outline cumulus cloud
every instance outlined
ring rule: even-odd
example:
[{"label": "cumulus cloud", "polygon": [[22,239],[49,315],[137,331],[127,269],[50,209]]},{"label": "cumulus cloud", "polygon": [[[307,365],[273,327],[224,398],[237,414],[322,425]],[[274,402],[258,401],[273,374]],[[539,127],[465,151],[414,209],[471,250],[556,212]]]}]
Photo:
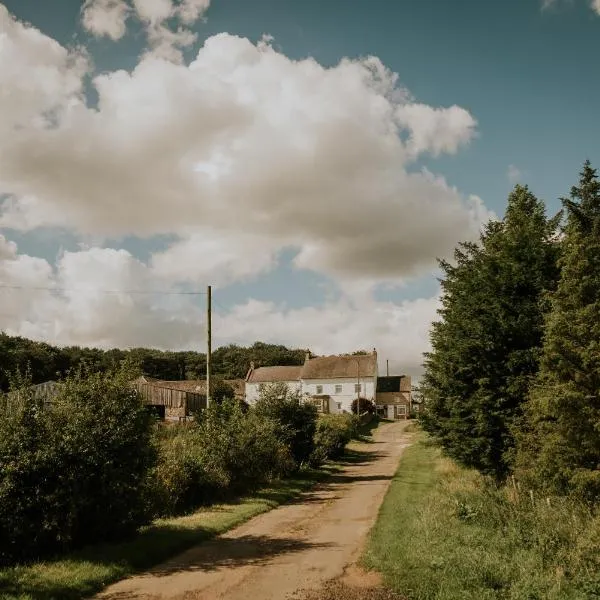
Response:
[{"label": "cumulus cloud", "polygon": [[592,9],[596,14],[600,16],[600,0],[591,0],[591,7]]},{"label": "cumulus cloud", "polygon": [[[10,196],[3,204],[0,225],[25,230],[45,225],[63,225],[83,234],[120,235],[184,234],[182,239],[207,232],[227,243],[243,235],[253,240],[255,253],[262,238],[264,252],[272,253],[274,238],[279,246],[298,248],[296,265],[345,278],[374,276],[395,279],[434,265],[436,256],[446,256],[459,240],[476,238],[486,209],[427,171],[414,172],[409,168],[420,155],[456,152],[475,135],[475,119],[461,107],[437,108],[416,104],[379,59],[344,60],[328,69],[311,59],[295,61],[276,51],[265,38],[257,44],[225,33],[209,38],[190,65],[173,64],[154,55],[145,56],[132,72],[119,71],[100,74],[92,80],[98,93],[98,108],[82,104],[79,84],[61,88],[54,120],[47,124],[12,126],[19,109],[4,111],[9,133],[0,140],[0,191]],[[51,77],[83,77],[65,49],[61,49],[61,64],[51,65]],[[163,18],[170,2],[144,3],[143,16],[155,24]],[[32,67],[26,64],[14,86],[28,79]],[[246,260],[244,249],[234,243],[239,261]],[[26,54],[29,45],[25,39],[17,47]],[[190,272],[195,257],[189,256]]]},{"label": "cumulus cloud", "polygon": [[202,308],[188,296],[172,296],[155,293],[167,289],[165,282],[146,265],[125,251],[106,248],[92,248],[76,252],[64,252],[53,268],[45,259],[18,254],[16,245],[0,235],[0,330],[37,339],[51,340],[55,343],[99,346],[104,347],[156,346],[161,348],[192,347],[198,336],[198,330],[189,326],[201,319]]},{"label": "cumulus cloud", "polygon": [[[26,136],[36,131],[48,131],[65,107],[79,103],[81,99],[83,76],[88,72],[88,63],[84,52],[80,49],[68,50],[35,28],[21,24],[12,17],[4,6],[0,4],[0,102],[0,136]],[[0,194],[2,194],[2,179],[0,175]]]},{"label": "cumulus cloud", "polygon": [[98,74],[91,79],[99,101],[91,106],[82,91],[91,67],[82,49],[66,49],[36,29],[16,21],[0,4],[0,88],[11,91],[0,96],[0,226],[26,231],[55,225],[91,239],[166,234],[179,239],[144,263],[123,250],[93,247],[61,255],[55,264],[23,254],[3,237],[0,241],[0,279],[4,285],[0,329],[62,343],[129,346],[143,344],[167,348],[198,347],[203,325],[202,304],[185,296],[128,293],[137,289],[173,290],[180,284],[222,286],[270,272],[284,249],[294,249],[294,266],[330,276],[334,298],[319,308],[290,309],[250,299],[215,319],[216,342],[248,343],[260,339],[310,347],[321,354],[374,346],[391,359],[417,369],[437,303],[436,297],[398,304],[374,301],[373,288],[385,281],[394,283],[433,269],[436,257],[449,256],[458,241],[477,239],[482,222],[493,217],[480,198],[463,194],[438,175],[414,166],[421,157],[456,153],[476,136],[476,119],[464,108],[428,106],[417,102],[378,58],[345,59],[328,68],[313,59],[292,60],[273,47],[268,35],[257,43],[225,33],[209,37],[190,64],[183,64],[180,50],[196,40],[188,25],[204,15],[208,0],[134,0],[87,0],[81,15],[90,32],[119,40],[129,17],[142,21],[151,47],[131,72],[120,70]]},{"label": "cumulus cloud", "polygon": [[[171,288],[167,286],[172,273],[166,273],[158,266],[141,262],[124,250],[96,247],[62,254],[54,268],[45,260],[17,253],[17,245],[0,236],[0,272],[2,307],[0,314],[0,330],[37,339],[50,339],[55,343],[110,347],[128,347],[143,345],[165,349],[201,349],[205,342],[204,303],[194,296],[157,293]],[[421,354],[429,348],[428,331],[439,304],[436,297],[407,301],[399,304],[375,301],[370,295],[352,298],[347,295],[338,300],[326,302],[323,306],[289,309],[267,302],[250,299],[224,312],[219,308],[214,312],[213,331],[215,345],[231,343],[250,344],[257,340],[310,348],[319,354],[342,353],[355,349],[377,347],[382,364],[388,358],[393,372],[420,373]]]},{"label": "cumulus cloud", "polygon": [[130,11],[129,5],[123,0],[86,0],[82,8],[82,24],[85,29],[94,35],[100,37],[106,36],[115,41],[120,39],[126,34],[126,21]]},{"label": "cumulus cloud", "polygon": [[181,0],[178,4],[171,0],[132,0],[132,6],[125,0],[86,0],[82,10],[82,25],[89,32],[98,37],[107,36],[116,41],[125,35],[127,18],[131,15],[135,16],[143,25],[145,29],[150,53],[163,59],[177,63],[183,60],[182,49],[189,47],[196,41],[197,35],[188,28],[202,17],[210,5],[210,0]]}]

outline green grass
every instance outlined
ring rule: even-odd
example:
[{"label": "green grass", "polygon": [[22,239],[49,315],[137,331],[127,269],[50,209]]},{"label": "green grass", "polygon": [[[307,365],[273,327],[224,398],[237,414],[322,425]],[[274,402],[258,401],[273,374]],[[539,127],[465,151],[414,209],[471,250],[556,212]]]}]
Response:
[{"label": "green grass", "polygon": [[318,470],[305,470],[294,478],[278,481],[254,494],[229,504],[215,505],[186,516],[158,521],[145,528],[132,540],[120,543],[90,547],[57,560],[47,561],[26,566],[0,569],[0,600],[73,600],[88,597],[101,590],[109,584],[139,571],[153,566],[198,543],[209,539],[234,527],[293,498],[325,479],[340,468],[333,462]]},{"label": "green grass", "polygon": [[419,432],[416,444],[406,450],[381,508],[378,520],[371,533],[363,559],[364,566],[381,571],[387,586],[413,600],[580,600],[600,598],[600,520],[584,507],[564,499],[532,497],[527,490],[519,490],[517,485],[497,488],[472,471],[459,468],[451,461],[442,457],[437,449]]}]

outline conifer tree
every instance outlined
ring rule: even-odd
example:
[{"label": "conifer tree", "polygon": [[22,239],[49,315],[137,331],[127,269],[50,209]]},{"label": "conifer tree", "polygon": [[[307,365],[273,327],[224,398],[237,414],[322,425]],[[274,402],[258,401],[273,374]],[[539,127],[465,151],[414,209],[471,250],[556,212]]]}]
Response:
[{"label": "conifer tree", "polygon": [[570,199],[562,199],[568,215],[563,240],[564,252],[559,262],[560,278],[557,290],[551,296],[551,310],[548,314],[540,370],[532,390],[526,413],[526,429],[518,438],[517,467],[520,475],[551,491],[562,494],[573,492],[590,500],[600,500],[600,184],[595,171],[587,160],[580,175],[579,185],[572,188]]},{"label": "conifer tree", "polygon": [[441,321],[434,323],[431,335],[432,351],[425,356],[425,373],[421,387],[425,400],[424,426],[441,444],[449,456],[463,464],[502,480],[510,468],[509,457],[514,444],[511,428],[526,398],[531,377],[536,373],[542,337],[543,315],[540,300],[544,292],[555,285],[557,274],[556,264],[557,244],[553,239],[560,218],[546,219],[544,205],[525,186],[517,186],[509,196],[506,214],[502,221],[491,221],[486,227],[478,244],[462,243],[455,253],[455,263],[439,262],[443,271]]}]

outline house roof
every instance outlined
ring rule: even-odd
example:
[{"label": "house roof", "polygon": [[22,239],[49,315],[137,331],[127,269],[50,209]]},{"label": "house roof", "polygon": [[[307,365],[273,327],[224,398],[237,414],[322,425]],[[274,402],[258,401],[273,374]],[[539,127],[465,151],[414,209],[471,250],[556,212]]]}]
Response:
[{"label": "house roof", "polygon": [[377,355],[374,353],[363,355],[337,355],[333,356],[317,357],[307,360],[302,368],[301,379],[320,379],[343,378],[372,377],[376,376],[377,362]]},{"label": "house roof", "polygon": [[247,382],[252,383],[282,382],[285,381],[294,381],[300,379],[300,374],[303,368],[302,366],[272,366],[270,367],[259,367],[250,371],[247,378]]},{"label": "house roof", "polygon": [[411,380],[410,376],[401,375],[403,376],[388,376],[378,377],[377,382],[377,393],[402,392],[411,392]]}]

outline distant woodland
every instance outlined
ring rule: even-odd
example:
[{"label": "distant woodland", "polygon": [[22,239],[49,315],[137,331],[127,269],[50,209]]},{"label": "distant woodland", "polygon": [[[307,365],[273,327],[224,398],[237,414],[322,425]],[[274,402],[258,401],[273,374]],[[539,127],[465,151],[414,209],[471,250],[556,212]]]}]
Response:
[{"label": "distant woodland", "polygon": [[[28,371],[34,384],[63,377],[70,371],[84,366],[92,372],[103,372],[116,367],[125,359],[139,368],[143,374],[154,378],[172,380],[205,378],[206,360],[205,353],[190,351],[175,352],[144,348],[102,350],[75,346],[67,347],[58,347],[42,342],[33,341],[22,337],[11,336],[0,332],[0,390],[6,391],[9,387],[11,373]],[[212,353],[212,368],[214,374],[227,379],[244,378],[252,360],[256,366],[302,365],[307,349],[290,349],[282,345],[255,342],[252,346],[229,345],[218,348]]]}]

